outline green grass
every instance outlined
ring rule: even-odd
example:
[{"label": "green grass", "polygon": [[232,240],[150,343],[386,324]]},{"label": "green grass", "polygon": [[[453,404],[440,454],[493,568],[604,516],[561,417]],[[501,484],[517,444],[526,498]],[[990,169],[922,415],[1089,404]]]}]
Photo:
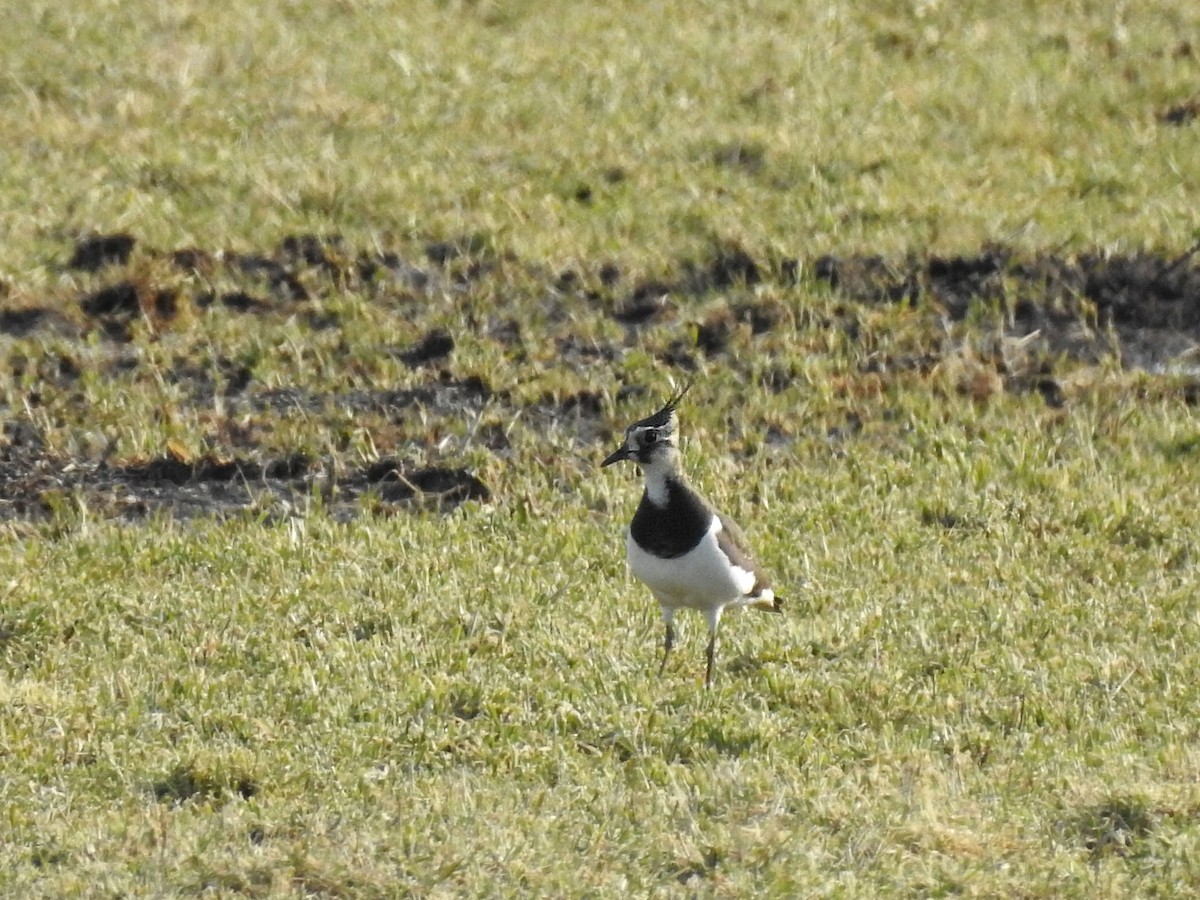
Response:
[{"label": "green grass", "polygon": [[[761,552],[790,589],[788,617],[731,616],[716,690],[701,691],[703,629],[693,621],[666,677],[654,677],[659,625],[646,593],[623,576],[616,525],[598,504],[629,512],[632,485],[580,481],[528,514],[518,501],[464,509],[446,519],[411,515],[339,526],[316,514],[284,525],[126,527],[84,520],[60,539],[14,542],[6,555],[5,806],[10,812],[3,879],[9,891],[116,893],[313,891],[362,896],[403,890],[490,893],[678,890],[677,879],[724,892],[970,893],[1047,896],[1196,889],[1196,651],[1191,494],[1172,487],[1196,477],[1196,459],[1166,452],[1188,427],[1170,405],[1133,410],[1120,435],[1097,430],[1089,408],[1043,432],[1037,417],[1012,408],[950,424],[918,422],[904,450],[865,440],[839,458],[809,442],[803,463],[747,466],[769,514],[717,485],[715,460],[701,479],[751,524]],[[930,506],[960,518],[954,528],[926,520]]]},{"label": "green grass", "polygon": [[[1106,4],[810,4],[286,3],[216,6],[94,2],[30,6],[1,36],[0,263],[6,306],[47,305],[85,326],[77,297],[120,278],[181,291],[263,289],[251,275],[179,273],[151,252],[186,246],[268,252],[289,233],[344,234],[349,251],[470,238],[495,271],[463,291],[315,284],[308,304],[252,317],[190,305],[166,328],[138,318],[130,342],[52,334],[0,338],[0,398],[8,419],[32,422],[56,463],[147,460],[176,445],[193,454],[307,454],[346,469],[386,456],[470,467],[495,495],[449,512],[373,510],[339,523],[316,494],[283,511],[270,501],[225,521],[119,523],[83,492],[56,496],[48,520],[6,522],[0,547],[0,813],[0,893],[15,896],[748,896],[1183,896],[1200,888],[1200,618],[1194,573],[1200,451],[1184,381],[1053,359],[1070,402],[1051,410],[1036,392],[970,391],[1001,318],[986,309],[948,326],[935,308],[853,304],[806,277],[673,298],[674,317],[630,332],[605,313],[642,278],[674,276],[720,241],[745,247],[761,262],[834,253],[972,252],[994,240],[1031,252],[1095,247],[1183,253],[1198,237],[1196,124],[1169,128],[1158,116],[1195,94],[1199,12],[1190,3]],[[704,627],[688,618],[667,674],[656,677],[661,625],[649,592],[624,573],[622,528],[638,499],[634,474],[595,468],[624,428],[669,391],[663,350],[737,302],[775,305],[783,316],[768,334],[735,327],[727,352],[705,359],[682,411],[687,466],[701,487],[743,524],[788,603],[786,616],[727,616],[714,691],[702,691]],[[253,391],[296,387],[322,397],[427,384],[394,354],[436,326],[455,333],[454,377],[483,376],[498,394],[476,415],[254,409],[195,400],[182,373],[248,368]],[[64,271],[74,234],[128,229],[140,242],[125,271]],[[596,300],[549,287],[568,268],[593,287],[602,263],[618,264],[623,280]],[[599,390],[598,418],[550,417],[530,405]],[[566,337],[615,349],[613,358],[577,364],[554,341]],[[935,354],[933,371],[871,371],[871,359]],[[487,337],[488,316],[520,324],[523,353]],[[475,438],[484,426],[504,430],[512,446],[494,454]],[[63,359],[81,374],[57,382]],[[626,383],[649,393],[618,401]]]},{"label": "green grass", "polygon": [[[667,251],[721,234],[764,248],[968,249],[1010,235],[1027,244],[1187,245],[1198,228],[1191,200],[1200,179],[1193,129],[1162,127],[1157,116],[1194,93],[1197,14],[1187,3],[1103,4],[1054,12],[1030,2],[997,11],[992,3],[806,3],[601,5],[564,12],[546,2],[477,3],[279,2],[216,9],[145,1],[137,3],[36,4],[8,30],[0,121],[6,137],[0,270],[22,271],[55,258],[62,234],[78,228],[130,228],[162,245],[263,247],[282,234],[308,229],[449,236],[472,232],[532,258],[557,262],[604,253],[645,266]],[[574,199],[581,184],[592,188],[592,203]]]}]

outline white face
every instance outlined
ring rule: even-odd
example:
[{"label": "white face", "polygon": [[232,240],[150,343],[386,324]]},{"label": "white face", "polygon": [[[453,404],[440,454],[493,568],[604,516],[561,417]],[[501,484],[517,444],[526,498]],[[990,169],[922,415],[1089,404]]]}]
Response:
[{"label": "white face", "polygon": [[622,460],[630,460],[644,467],[663,461],[672,462],[678,452],[676,447],[678,423],[673,407],[667,406],[652,416],[634,423],[626,429],[621,447],[600,464],[607,466]]},{"label": "white face", "polygon": [[647,465],[674,445],[674,430],[670,425],[656,427],[635,424],[626,430],[625,445],[630,453],[630,458],[640,464]]}]

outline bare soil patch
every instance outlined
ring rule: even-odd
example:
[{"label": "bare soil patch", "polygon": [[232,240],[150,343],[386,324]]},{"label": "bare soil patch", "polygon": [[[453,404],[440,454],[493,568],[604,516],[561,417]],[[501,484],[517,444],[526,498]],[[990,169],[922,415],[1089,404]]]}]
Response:
[{"label": "bare soil patch", "polygon": [[[1038,341],[1037,364],[1024,372],[1006,371],[1002,358],[989,362],[1010,390],[1035,391],[1052,407],[1067,402],[1057,379],[1058,365],[1116,357],[1125,367],[1190,374],[1190,357],[1200,338],[1200,247],[1178,255],[1091,252],[1026,254],[998,245],[964,256],[913,255],[898,259],[866,254],[764,259],[733,243],[715,243],[704,256],[679,260],[660,273],[634,280],[608,260],[563,272],[498,254],[479,236],[385,249],[356,249],[338,236],[292,235],[267,252],[239,253],[190,247],[164,251],[147,248],[129,233],[89,234],[72,247],[63,268],[85,274],[73,307],[0,296],[0,333],[7,342],[2,365],[31,386],[24,406],[82,402],[77,383],[95,355],[92,334],[114,349],[103,364],[111,375],[137,371],[143,363],[133,343],[144,321],[159,331],[186,327],[189,310],[232,316],[297,318],[315,333],[340,328],[343,319],[319,301],[352,290],[412,318],[436,302],[473,303],[503,295],[515,273],[534,287],[536,315],[519,305],[466,317],[473,340],[490,341],[518,364],[551,347],[560,364],[578,370],[618,363],[628,349],[643,343],[667,366],[693,372],[704,358],[720,357],[744,367],[735,347],[739,334],[768,335],[781,329],[841,329],[858,341],[855,316],[820,320],[805,307],[760,298],[755,285],[822,285],[851,305],[922,304],[955,322],[982,310],[996,317],[1008,338]],[[377,461],[355,466],[267,446],[259,439],[268,421],[297,414],[332,422],[351,414],[388,427],[419,420],[429,426],[495,409],[525,428],[568,428],[585,448],[604,443],[610,429],[607,395],[595,385],[568,395],[544,394],[520,409],[510,393],[477,374],[455,372],[456,350],[465,335],[431,323],[411,343],[379,348],[419,374],[419,385],[391,390],[268,386],[256,383],[251,363],[243,359],[179,356],[168,375],[200,410],[222,403],[229,416],[218,449],[195,459],[169,452],[152,459],[65,458],[49,450],[45,438],[20,408],[9,409],[0,440],[0,520],[44,519],[73,504],[97,514],[134,520],[164,514],[187,517],[261,511],[269,517],[317,499],[340,517],[419,505],[443,509],[492,498],[492,488],[454,459],[417,463],[405,452],[384,452]],[[900,359],[868,358],[871,371],[933,371],[946,353],[935,341],[928,350]],[[608,316],[625,327],[625,341],[584,340],[575,335],[571,322],[581,315]],[[796,377],[789,363],[758,360],[762,388],[783,391]],[[493,421],[480,424],[476,444],[504,457],[511,448],[509,430]],[[729,150],[718,163],[745,167],[754,156]],[[1189,403],[1200,397],[1200,380],[1181,389]],[[36,340],[55,337],[57,349],[37,351]],[[631,384],[617,394],[618,400],[646,390]],[[729,301],[703,312],[697,305],[722,297]],[[224,279],[240,287],[211,287]]]},{"label": "bare soil patch", "polygon": [[1038,332],[1053,351],[1090,362],[1117,349],[1125,366],[1161,372],[1169,367],[1174,357],[1200,340],[1200,244],[1177,257],[1165,257],[1143,252],[1123,255],[1090,252],[1069,256],[1048,253],[1024,257],[1004,247],[987,247],[975,256],[943,257],[912,257],[898,261],[870,255],[824,256],[813,262],[813,276],[851,299],[866,303],[934,303],[952,319],[961,321],[977,304],[989,304],[1007,316],[1009,333],[1018,337]]}]

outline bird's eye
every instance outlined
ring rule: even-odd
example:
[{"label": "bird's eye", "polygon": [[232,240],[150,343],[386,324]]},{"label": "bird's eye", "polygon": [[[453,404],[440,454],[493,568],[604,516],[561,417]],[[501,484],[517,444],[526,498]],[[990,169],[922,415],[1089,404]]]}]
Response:
[{"label": "bird's eye", "polygon": [[647,431],[643,437],[644,444],[651,445],[657,442],[658,438],[658,433],[654,431]]}]

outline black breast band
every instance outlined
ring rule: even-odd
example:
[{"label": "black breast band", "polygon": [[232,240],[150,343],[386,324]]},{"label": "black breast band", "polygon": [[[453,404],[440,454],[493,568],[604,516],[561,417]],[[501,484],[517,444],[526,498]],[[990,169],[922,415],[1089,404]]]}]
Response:
[{"label": "black breast band", "polygon": [[666,506],[656,506],[644,493],[631,525],[631,534],[635,542],[647,552],[661,558],[675,558],[684,555],[698,545],[708,531],[714,514],[695,493],[673,479],[668,478],[665,482],[667,494]]}]

